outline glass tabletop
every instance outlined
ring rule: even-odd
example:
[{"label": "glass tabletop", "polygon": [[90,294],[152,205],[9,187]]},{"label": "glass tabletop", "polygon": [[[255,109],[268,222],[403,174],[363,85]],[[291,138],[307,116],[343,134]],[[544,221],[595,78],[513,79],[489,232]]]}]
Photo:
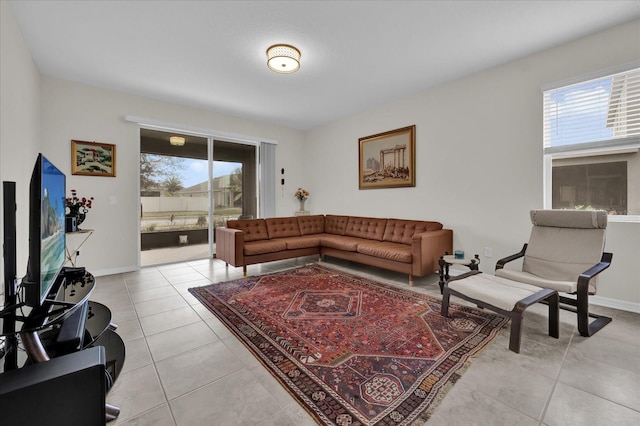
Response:
[{"label": "glass tabletop", "polygon": [[456,264],[467,265],[480,262],[480,259],[479,259],[476,254],[476,257],[472,257],[456,258],[455,255],[444,255],[442,257],[445,262],[451,264]]},{"label": "glass tabletop", "polygon": [[[33,308],[19,304],[15,306],[6,308],[0,311],[0,335],[17,334],[15,333],[38,331],[62,322],[76,310],[83,303],[88,300],[95,286],[95,279],[93,275],[87,272],[83,277],[75,279],[64,279],[55,298],[51,300],[47,299],[40,308]],[[15,321],[15,331],[5,332],[5,321]]]}]

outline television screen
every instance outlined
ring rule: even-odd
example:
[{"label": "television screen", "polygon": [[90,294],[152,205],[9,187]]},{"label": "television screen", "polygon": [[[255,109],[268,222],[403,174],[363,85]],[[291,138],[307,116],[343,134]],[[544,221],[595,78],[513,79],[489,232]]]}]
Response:
[{"label": "television screen", "polygon": [[30,185],[29,250],[29,262],[25,279],[25,303],[30,306],[40,306],[50,292],[66,260],[65,251],[65,204],[66,184],[65,175],[40,153],[33,172]]}]

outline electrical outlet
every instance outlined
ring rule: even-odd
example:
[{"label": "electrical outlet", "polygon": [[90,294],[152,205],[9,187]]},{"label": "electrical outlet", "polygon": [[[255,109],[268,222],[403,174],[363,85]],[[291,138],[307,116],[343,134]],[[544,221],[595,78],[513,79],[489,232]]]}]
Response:
[{"label": "electrical outlet", "polygon": [[492,248],[490,247],[485,247],[484,250],[484,256],[489,258],[492,257]]}]

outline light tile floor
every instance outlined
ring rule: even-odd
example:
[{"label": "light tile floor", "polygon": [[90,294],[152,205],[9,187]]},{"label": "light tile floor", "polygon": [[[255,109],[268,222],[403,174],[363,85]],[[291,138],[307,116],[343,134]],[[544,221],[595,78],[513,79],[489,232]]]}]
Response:
[{"label": "light tile floor", "polygon": [[[310,425],[315,423],[305,411],[234,336],[203,306],[187,292],[188,288],[242,277],[240,268],[226,267],[222,261],[207,259],[145,268],[136,272],[99,277],[92,299],[104,303],[112,309],[119,333],[126,343],[127,355],[123,371],[106,400],[122,409],[120,417],[110,425]],[[557,340],[546,336],[546,306],[531,306],[526,315],[521,355],[508,350],[508,327],[477,357],[434,412],[428,425],[640,425],[640,315],[597,307],[591,309],[612,315],[614,321],[591,338],[579,337],[575,325],[575,314],[561,312],[561,337]],[[405,275],[329,258],[326,264],[402,287],[408,286]],[[249,266],[249,275],[267,273],[313,262],[314,257]],[[437,276],[433,275],[415,281],[415,291],[439,296]]]}]

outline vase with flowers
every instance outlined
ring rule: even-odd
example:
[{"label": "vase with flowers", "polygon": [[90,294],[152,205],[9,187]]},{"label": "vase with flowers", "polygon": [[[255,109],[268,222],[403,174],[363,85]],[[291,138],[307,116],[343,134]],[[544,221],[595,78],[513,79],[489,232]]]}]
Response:
[{"label": "vase with flowers", "polygon": [[75,221],[71,220],[72,221],[67,220],[67,232],[74,232],[78,230],[78,226],[86,219],[87,212],[92,208],[92,203],[95,197],[78,197],[76,189],[71,189],[71,197],[66,197],[66,219],[75,219]]},{"label": "vase with flowers", "polygon": [[305,202],[308,197],[309,197],[310,193],[305,189],[301,187],[299,187],[294,193],[294,197],[299,201],[300,205],[300,211],[305,211]]}]

